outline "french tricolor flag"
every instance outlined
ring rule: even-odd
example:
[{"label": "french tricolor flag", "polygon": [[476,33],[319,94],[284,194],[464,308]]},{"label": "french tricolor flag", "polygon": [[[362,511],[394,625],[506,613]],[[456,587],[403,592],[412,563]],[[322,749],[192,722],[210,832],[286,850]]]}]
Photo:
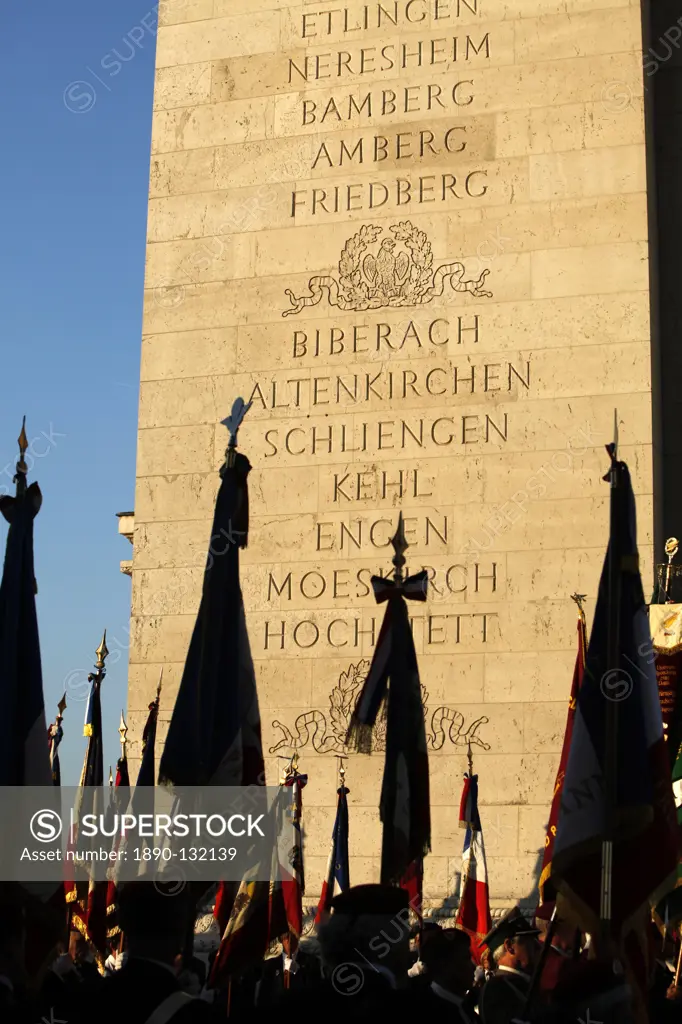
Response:
[{"label": "french tricolor flag", "polygon": [[460,895],[460,901],[455,924],[470,936],[472,952],[478,959],[481,941],[492,928],[489,900],[489,891],[485,851],[478,807],[478,776],[470,772],[464,775],[464,785],[460,809],[460,825],[466,828],[464,845]]},{"label": "french tricolor flag", "polygon": [[323,885],[314,923],[319,924],[329,912],[335,893],[335,886],[338,882],[339,890],[344,891],[350,887],[348,845],[349,827],[347,796],[349,790],[343,785],[337,790],[338,796],[337,811],[333,831],[326,876]]}]

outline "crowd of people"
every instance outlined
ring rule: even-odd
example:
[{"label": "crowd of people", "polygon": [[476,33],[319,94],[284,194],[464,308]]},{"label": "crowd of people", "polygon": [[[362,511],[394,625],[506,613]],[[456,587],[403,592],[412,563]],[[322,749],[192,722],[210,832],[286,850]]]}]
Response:
[{"label": "crowd of people", "polygon": [[[56,942],[50,955],[36,968],[34,921],[24,899],[8,887],[0,896],[0,1019],[11,1024],[195,1024],[228,1019],[253,1022],[270,1020],[280,1014],[296,1019],[352,1020],[355,1024],[383,1017],[438,1019],[456,1024],[513,1024],[520,1021],[541,1024],[638,1024],[637,997],[627,967],[600,951],[595,940],[580,934],[566,922],[548,922],[546,909],[531,920],[516,908],[497,922],[478,948],[464,931],[427,920],[415,922],[405,890],[381,885],[356,885],[335,897],[329,916],[302,943],[293,959],[279,951],[214,988],[210,987],[211,959],[187,954],[187,921],[192,914],[190,889],[171,895],[151,882],[133,882],[121,888],[119,918],[123,937],[117,936],[102,974],[95,964],[90,947],[80,932],[72,930],[68,943]],[[650,1024],[682,1021],[682,990],[674,986],[676,961],[674,932],[664,937],[654,929],[648,938],[651,952],[646,999]],[[39,939],[45,945],[45,922],[41,923]]]}]

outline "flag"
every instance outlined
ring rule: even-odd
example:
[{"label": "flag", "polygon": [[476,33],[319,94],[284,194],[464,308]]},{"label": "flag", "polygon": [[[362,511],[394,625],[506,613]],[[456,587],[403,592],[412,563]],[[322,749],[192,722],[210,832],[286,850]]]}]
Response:
[{"label": "flag", "polygon": [[[118,761],[114,786],[114,792],[111,807],[111,813],[123,813],[126,809],[129,796],[130,783],[128,763],[124,745],[124,751]],[[106,905],[107,931],[106,935],[109,940],[120,934],[120,927],[118,919],[118,888],[114,880],[110,880],[107,884]],[[115,840],[114,849],[118,850],[120,842],[120,836]],[[107,825],[107,831],[112,832],[111,827]]]},{"label": "flag", "polygon": [[[90,675],[89,680],[91,684],[84,730],[88,740],[79,786],[74,815],[77,821],[82,814],[94,810],[99,794],[94,790],[102,790],[104,785],[102,718],[101,711],[101,687],[104,677],[104,663],[108,654],[105,631],[101,644],[97,651],[97,672]],[[83,881],[66,881],[65,886],[66,900],[69,907],[71,928],[77,930],[87,939],[99,968],[103,973],[107,942],[107,905],[108,885],[106,881],[96,882],[92,879],[88,882]],[[72,843],[76,840],[77,836],[72,836]]]},{"label": "flag", "polygon": [[61,775],[59,755],[59,747],[63,738],[63,729],[62,725],[63,717],[63,713],[66,707],[66,697],[65,693],[58,705],[58,714],[56,718],[55,723],[51,724],[48,730],[48,740],[49,758],[52,781],[55,786],[61,786]]},{"label": "flag", "polygon": [[558,767],[545,840],[545,846],[539,882],[540,904],[555,901],[556,895],[551,880],[552,860],[564,782],[570,749],[578,698],[584,674],[586,651],[586,631],[584,614],[581,608],[577,625],[577,653],[568,708],[566,725],[560,761]]},{"label": "flag", "polygon": [[279,884],[272,879],[268,881],[242,880],[232,906],[231,911],[211,973],[209,981],[209,988],[223,988],[230,978],[239,974],[254,963],[263,960],[273,941],[287,934],[287,923]]},{"label": "flag", "polygon": [[281,890],[287,924],[288,935],[286,952],[293,960],[298,949],[298,944],[303,931],[303,921],[302,898],[305,892],[305,885],[301,826],[302,816],[302,791],[307,783],[307,776],[299,774],[295,766],[284,780],[283,787],[291,789],[291,805],[292,843],[286,872],[281,885]]},{"label": "flag", "polygon": [[[223,422],[231,434],[225,462],[220,471],[221,484],[218,491],[203,583],[201,601],[159,768],[159,782],[180,786],[265,786],[265,778],[258,699],[240,582],[240,548],[247,547],[249,518],[248,477],[251,467],[247,458],[235,449],[237,432],[248,407],[239,398],[234,404],[231,415]],[[227,925],[236,891],[235,885],[221,881],[214,911],[222,932]]]},{"label": "flag", "polygon": [[417,917],[421,925],[423,922],[423,880],[424,874],[423,861],[421,858],[412,862],[408,867],[405,873],[400,880],[399,887],[403,889],[407,892],[409,905]]},{"label": "flag", "polygon": [[349,852],[348,848],[349,838],[349,819],[347,797],[349,790],[342,784],[337,791],[337,809],[332,834],[331,844],[326,874],[323,884],[314,923],[319,924],[330,911],[336,884],[342,892],[350,887]]},{"label": "flag", "polygon": [[[0,786],[52,786],[54,781],[50,739],[48,734],[45,713],[38,625],[35,598],[37,591],[34,564],[34,522],[43,501],[37,482],[27,486],[27,466],[24,458],[28,445],[24,421],[19,439],[20,452],[14,479],[16,496],[0,495],[0,512],[9,524],[0,592],[0,703],[4,722],[3,740],[0,746]],[[16,894],[25,916],[26,946],[25,967],[30,978],[47,968],[55,944],[63,930],[64,900],[61,886],[50,883],[27,884],[17,887]],[[61,734],[57,727],[53,749],[56,754]]]},{"label": "flag", "polygon": [[[291,934],[283,891],[283,876],[291,871],[289,865],[282,871],[279,844],[274,844],[272,850],[263,854],[268,860],[269,880],[255,881],[245,878],[241,883],[231,904],[226,925],[222,933],[221,943],[213,964],[208,987],[216,988],[225,987],[232,976],[238,975],[254,963],[263,959],[273,942]],[[281,826],[282,803],[275,802],[269,813],[279,819]],[[280,835],[280,828],[276,827],[275,834]]]},{"label": "flag", "polygon": [[220,472],[222,480],[217,499],[200,606],[160,765],[160,780],[179,786],[199,786],[203,785],[242,786],[264,784],[264,769],[258,700],[239,577],[239,550],[248,543],[248,496],[247,479],[251,466],[242,453],[231,452]]},{"label": "flag", "polygon": [[[677,868],[672,890],[664,895],[656,908],[654,919],[659,928],[663,931],[674,925],[678,925],[682,918],[682,860],[678,860]],[[672,771],[672,788],[678,826],[678,835],[682,836],[682,743],[678,748]]]},{"label": "flag", "polygon": [[19,441],[21,453],[15,478],[16,496],[0,496],[0,511],[9,524],[3,573],[0,585],[0,704],[5,725],[3,741],[0,745],[0,786],[47,786],[52,784],[49,750],[45,742],[47,728],[45,716],[40,649],[35,598],[37,589],[34,571],[34,521],[41,507],[42,495],[36,482],[27,487],[24,453],[29,446],[23,426]]},{"label": "flag", "polygon": [[396,570],[394,580],[373,576],[371,582],[377,603],[388,603],[370,668],[352,717],[346,742],[362,752],[370,752],[372,731],[381,710],[386,722],[386,751],[380,805],[380,817],[383,825],[381,875],[381,883],[398,885],[412,864],[421,860],[430,851],[430,812],[428,759],[424,715],[417,661],[406,599],[426,601],[427,571],[405,579],[401,576],[407,542],[401,513],[396,535],[392,542],[397,555],[393,559]]},{"label": "flag", "polygon": [[137,779],[136,786],[155,786],[155,746],[157,725],[159,709],[159,695],[148,707],[148,717],[144,728],[142,742],[142,757]]},{"label": "flag", "polygon": [[463,853],[460,899],[455,925],[469,935],[473,954],[479,959],[481,942],[492,928],[486,858],[481,824],[478,806],[478,776],[473,774],[471,770],[464,777],[464,784],[460,812],[460,824],[466,828]]},{"label": "flag", "polygon": [[[275,844],[270,858],[269,881],[243,880],[233,901],[210,978],[210,986],[223,987],[229,977],[238,974],[251,964],[263,958],[274,941],[281,940],[286,956],[291,960],[295,959],[303,927],[302,897],[305,891],[301,827],[302,813],[302,790],[307,783],[307,776],[298,773],[295,764],[282,782],[282,791],[290,790],[291,794],[286,801],[286,819],[291,822],[291,844],[286,847],[286,863],[282,862],[279,845]],[[281,816],[274,834],[281,835],[283,802],[275,803],[269,813]]]},{"label": "flag", "polygon": [[663,721],[664,733],[666,737],[671,768],[675,763],[678,749],[682,740],[682,687],[680,683],[682,672],[682,604],[652,604],[649,609],[649,619]]},{"label": "flag", "polygon": [[48,738],[49,758],[52,781],[55,786],[61,786],[61,778],[60,763],[58,749],[63,737],[63,729],[58,719],[54,724],[50,725],[48,732]]},{"label": "flag", "polygon": [[[602,575],[566,769],[551,868],[551,882],[566,901],[583,931],[599,935],[600,921],[610,922],[611,936],[622,945],[649,909],[649,904],[674,881],[678,855],[677,825],[646,609],[638,564],[634,495],[627,466],[615,458],[615,446],[611,446],[611,533]],[[602,900],[602,866],[611,859],[611,900]]]}]

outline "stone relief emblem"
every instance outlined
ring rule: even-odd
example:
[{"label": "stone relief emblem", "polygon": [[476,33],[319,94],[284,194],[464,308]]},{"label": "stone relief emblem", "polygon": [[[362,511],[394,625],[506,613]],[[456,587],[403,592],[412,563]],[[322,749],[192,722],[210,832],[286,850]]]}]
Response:
[{"label": "stone relief emblem", "polygon": [[[346,754],[345,738],[355,701],[370,668],[369,660],[363,660],[355,665],[351,664],[346,672],[341,673],[337,686],[331,691],[329,712],[316,709],[300,714],[295,721],[292,729],[276,720],[272,722],[273,729],[280,731],[281,737],[275,745],[269,748],[270,755],[284,749],[291,752],[304,749],[310,742],[316,752],[322,754],[333,753]],[[474,720],[466,731],[464,716],[458,711],[444,705],[432,711],[427,706],[428,694],[422,686],[422,700],[425,717],[428,747],[432,750],[440,750],[448,739],[456,746],[466,747],[470,744],[487,751],[491,747],[478,734],[479,729],[490,720],[483,716]],[[373,736],[372,752],[385,751],[385,723],[380,717],[377,721]]]},{"label": "stone relief emblem", "polygon": [[[466,269],[461,261],[441,265],[434,272],[432,247],[425,232],[418,229],[409,220],[390,227],[390,235],[377,244],[385,229],[375,225],[365,225],[345,244],[339,263],[339,279],[329,276],[314,276],[308,281],[310,295],[296,297],[290,288],[285,290],[292,307],[283,312],[283,316],[299,314],[304,308],[317,305],[326,292],[329,304],[343,310],[361,311],[386,307],[401,307],[421,305],[443,295],[447,283],[456,292],[467,292],[477,297],[491,298],[493,293],[482,288],[490,270],[483,270],[477,279],[464,280]],[[375,251],[366,251],[375,246]]]}]

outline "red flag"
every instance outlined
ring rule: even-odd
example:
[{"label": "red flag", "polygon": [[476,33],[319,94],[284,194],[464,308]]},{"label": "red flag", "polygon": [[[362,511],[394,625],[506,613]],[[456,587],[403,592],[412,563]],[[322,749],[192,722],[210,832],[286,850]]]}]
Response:
[{"label": "red flag", "polygon": [[[130,783],[127,757],[124,753],[117,763],[117,769],[115,783],[115,794],[112,806],[112,811],[125,812],[125,803],[129,791]],[[111,939],[120,934],[120,927],[118,921],[118,908],[117,887],[115,881],[108,881],[107,886],[106,906],[107,924],[107,938]],[[115,848],[118,849],[120,839],[116,839]],[[121,792],[126,794],[120,799]]]},{"label": "red flag", "polygon": [[556,893],[550,879],[552,868],[552,861],[563,788],[570,750],[578,696],[583,680],[587,644],[586,637],[585,616],[581,609],[577,624],[578,646],[570,696],[562,751],[556,778],[545,842],[545,847],[539,883],[540,904],[554,901]]},{"label": "red flag", "polygon": [[486,858],[481,824],[478,807],[478,777],[470,771],[465,775],[461,806],[466,816],[461,821],[467,828],[464,842],[460,900],[455,925],[469,935],[473,955],[479,960],[482,940],[490,931],[492,927],[489,899],[489,890]]},{"label": "red flag", "polygon": [[421,926],[423,919],[423,883],[424,871],[422,859],[417,859],[410,864],[406,872],[400,880],[399,887],[405,890],[408,894],[410,907],[418,918]]},{"label": "red flag", "polygon": [[288,869],[283,879],[281,889],[288,929],[288,956],[295,958],[303,928],[302,898],[305,891],[301,826],[302,814],[302,791],[307,783],[307,776],[301,775],[294,768],[283,782],[283,786],[291,789],[292,844]]}]

